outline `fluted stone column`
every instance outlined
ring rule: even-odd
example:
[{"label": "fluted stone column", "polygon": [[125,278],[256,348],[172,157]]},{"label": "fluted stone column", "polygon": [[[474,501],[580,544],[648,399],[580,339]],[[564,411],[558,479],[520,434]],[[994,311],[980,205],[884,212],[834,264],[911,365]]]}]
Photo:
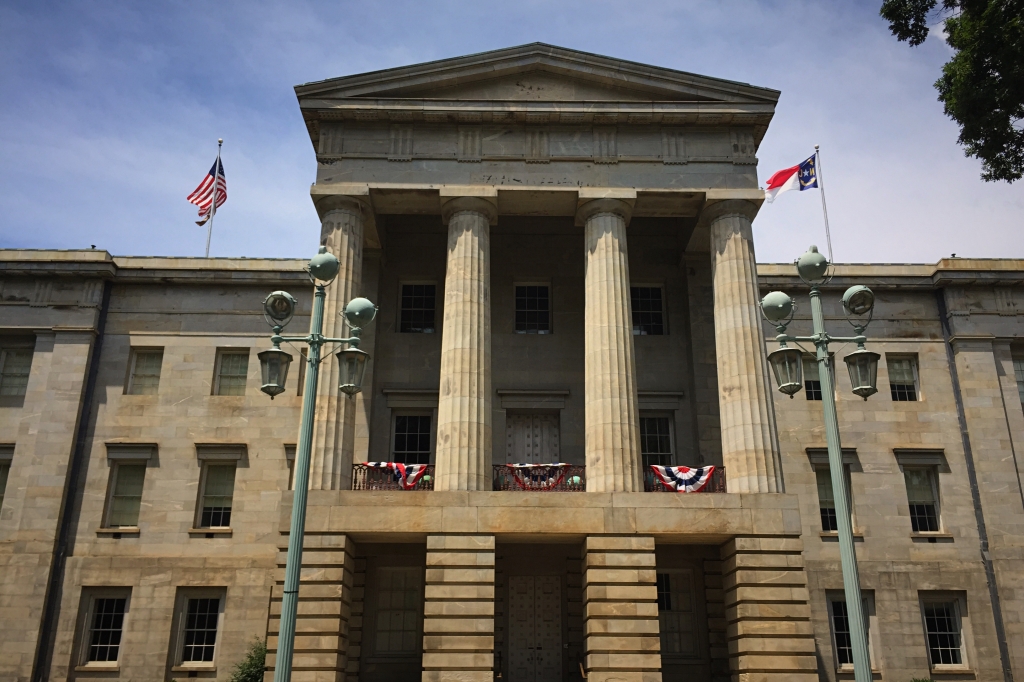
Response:
[{"label": "fluted stone column", "polygon": [[713,276],[715,332],[723,460],[729,492],[783,492],[783,485],[776,425],[761,317],[751,223],[758,207],[749,201],[729,200],[712,204],[703,211],[701,219],[709,225]]},{"label": "fluted stone column", "polygon": [[[340,490],[350,488],[355,432],[355,399],[339,392],[339,364],[333,357],[321,363],[316,407],[309,482],[310,489]],[[349,300],[359,295],[362,272],[364,224],[370,209],[364,202],[348,196],[332,196],[319,201],[317,207],[322,216],[321,243],[340,260],[340,268],[337,278],[327,289],[324,314],[323,334],[328,337],[340,338],[350,336],[348,328],[340,313]]]},{"label": "fluted stone column", "polygon": [[492,427],[491,422],[491,362],[490,251],[489,228],[497,216],[494,204],[480,197],[458,197],[443,204],[443,216],[448,225],[447,266],[445,284],[436,453],[435,490],[489,490],[491,486]]},{"label": "fluted stone column", "polygon": [[631,215],[631,205],[618,199],[596,199],[582,204],[577,214],[577,220],[585,225],[586,264],[585,287],[585,432],[586,486],[588,492],[641,491],[638,403],[631,312],[626,227]]}]

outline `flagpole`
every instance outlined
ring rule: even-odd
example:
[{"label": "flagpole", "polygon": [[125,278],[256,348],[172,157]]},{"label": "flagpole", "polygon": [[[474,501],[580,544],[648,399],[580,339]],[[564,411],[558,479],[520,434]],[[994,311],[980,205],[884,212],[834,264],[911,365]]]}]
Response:
[{"label": "flagpole", "polygon": [[211,214],[210,214],[205,256],[207,259],[209,256],[211,239],[212,235],[213,220],[216,212],[217,191],[219,183],[220,169],[220,162],[221,150],[223,139],[218,139],[218,153],[214,169],[214,181],[212,193]]},{"label": "flagpole", "polygon": [[827,213],[826,202],[821,163],[820,156],[819,146],[815,144],[815,162],[817,179],[821,197],[826,235],[827,244],[829,259],[829,264],[833,263],[833,258],[829,224]]}]

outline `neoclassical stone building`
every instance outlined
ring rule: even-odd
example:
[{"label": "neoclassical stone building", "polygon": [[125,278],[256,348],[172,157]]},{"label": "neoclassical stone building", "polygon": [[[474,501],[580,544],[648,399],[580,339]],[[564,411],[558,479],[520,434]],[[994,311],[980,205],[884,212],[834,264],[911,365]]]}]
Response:
[{"label": "neoclassical stone building", "polygon": [[[775,331],[762,325],[756,303],[767,290],[803,291],[792,265],[755,265],[751,225],[762,202],[754,154],[773,116],[778,91],[538,44],[297,86],[298,102],[319,162],[311,197],[322,220],[319,239],[343,264],[328,296],[327,335],[347,336],[337,312],[352,296],[367,296],[381,307],[361,346],[372,355],[361,394],[342,398],[335,359],[323,362],[316,414],[294,679],[306,681],[665,681],[853,679],[817,376],[791,401],[776,393],[765,360]],[[285,392],[272,401],[261,393],[257,353],[270,346],[261,301],[271,290],[286,289],[300,300],[291,334],[308,329],[313,291],[299,260],[114,257],[103,251],[4,251],[0,261],[0,680],[226,680],[254,637],[267,638],[273,670],[303,376],[296,361]],[[843,334],[838,295],[852,283],[868,284],[879,297],[868,347],[880,353],[879,394],[864,402],[852,394],[837,344],[837,395],[873,664],[881,680],[1024,678],[1024,461],[1024,316],[1024,261],[948,259],[933,265],[840,265],[824,296],[829,326]],[[700,493],[670,493],[651,477],[651,464],[717,467]],[[430,465],[412,490],[364,461]],[[522,475],[508,463],[571,464]],[[810,322],[801,310],[791,329],[807,334]]]}]

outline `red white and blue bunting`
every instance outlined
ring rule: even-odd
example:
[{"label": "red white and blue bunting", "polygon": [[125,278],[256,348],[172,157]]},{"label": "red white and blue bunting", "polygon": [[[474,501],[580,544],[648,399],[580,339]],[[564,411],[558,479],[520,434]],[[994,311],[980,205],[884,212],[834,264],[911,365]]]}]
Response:
[{"label": "red white and blue bunting", "polygon": [[407,464],[392,462],[365,462],[364,465],[373,468],[391,470],[394,478],[404,489],[409,490],[414,488],[423,476],[426,471],[428,465],[424,464]]},{"label": "red white and blue bunting", "polygon": [[699,468],[692,468],[684,466],[669,466],[649,465],[657,480],[668,489],[681,493],[688,492],[699,492],[708,484],[715,470],[715,466],[707,466]]},{"label": "red white and blue bunting", "polygon": [[533,464],[529,463],[515,463],[505,465],[510,469],[514,482],[522,489],[544,490],[556,487],[562,483],[569,469],[573,465],[561,463]]}]

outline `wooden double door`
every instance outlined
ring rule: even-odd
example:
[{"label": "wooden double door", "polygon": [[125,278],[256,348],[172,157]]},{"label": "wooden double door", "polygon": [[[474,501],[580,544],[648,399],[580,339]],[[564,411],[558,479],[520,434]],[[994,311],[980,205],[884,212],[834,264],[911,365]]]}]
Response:
[{"label": "wooden double door", "polygon": [[560,576],[509,576],[509,682],[560,682],[562,678],[562,601]]}]

